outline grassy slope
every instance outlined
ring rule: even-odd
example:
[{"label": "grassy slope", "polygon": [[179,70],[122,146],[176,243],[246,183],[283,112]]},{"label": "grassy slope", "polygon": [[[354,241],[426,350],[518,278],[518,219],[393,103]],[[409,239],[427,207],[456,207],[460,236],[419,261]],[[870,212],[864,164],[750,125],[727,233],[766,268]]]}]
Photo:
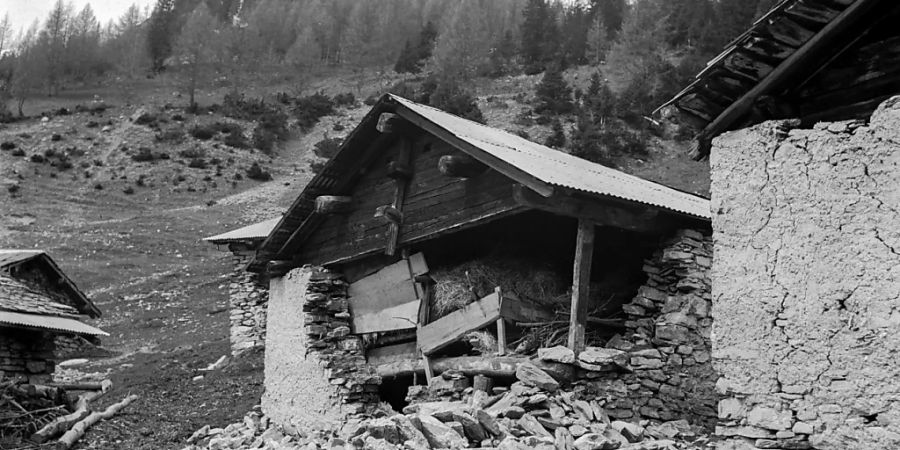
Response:
[{"label": "grassy slope", "polygon": [[[98,379],[110,376],[117,385],[105,402],[116,401],[128,393],[137,393],[142,399],[124,413],[90,431],[78,448],[120,448],[143,449],[182,448],[185,437],[204,424],[223,425],[240,418],[259,398],[262,388],[260,354],[233,362],[225,371],[191,382],[201,369],[228,352],[227,274],[230,270],[230,256],[199,239],[276,215],[285,209],[312,175],[307,169],[312,145],[325,136],[344,136],[369,109],[362,105],[324,119],[312,132],[288,142],[275,158],[191,140],[175,145],[154,142],[152,131],[128,120],[139,107],[154,110],[166,102],[178,102],[166,80],[151,80],[127,90],[89,88],[61,97],[33,102],[28,114],[86,102],[98,93],[116,107],[99,117],[82,114],[58,117],[45,124],[34,119],[0,129],[0,141],[13,140],[30,155],[77,145],[88,153],[74,160],[77,166],[52,178],[55,168],[0,153],[0,247],[46,249],[105,312],[98,325],[112,334],[103,343],[118,355],[59,373],[64,379]],[[623,162],[624,170],[692,192],[708,193],[708,172],[704,164],[689,161],[676,143],[661,143],[652,150],[652,160]],[[531,93],[539,77],[521,77],[479,82],[480,103],[490,124],[513,131],[521,129],[512,120],[526,106],[513,99],[520,92]],[[360,99],[393,83],[394,78],[370,74],[345,74],[305,82],[307,90],[324,90],[331,94],[352,90]],[[222,177],[215,176],[215,169],[188,169],[183,158],[174,157],[181,150],[200,146],[211,156],[235,159],[224,168]],[[255,160],[271,168],[276,180],[265,183],[231,178]],[[142,145],[173,154],[173,160],[139,164],[129,159],[130,152]],[[291,90],[290,79],[255,90],[247,95]],[[84,126],[90,121],[113,121],[110,132]],[[540,126],[526,130],[540,143],[548,131]],[[204,102],[220,101],[221,91],[201,93]],[[22,188],[17,196],[8,195],[4,186],[18,182]],[[79,162],[101,159],[105,165],[81,168]],[[147,186],[135,188],[134,181],[140,174],[147,176]],[[569,74],[571,81],[586,82],[588,77],[577,72]],[[48,139],[54,132],[64,136],[59,143]],[[129,185],[137,190],[133,196],[122,193]],[[172,181],[180,174],[186,179],[176,186]],[[333,131],[339,122],[346,130]],[[218,118],[206,117],[192,120],[209,121]],[[93,189],[98,181],[104,189]]]}]

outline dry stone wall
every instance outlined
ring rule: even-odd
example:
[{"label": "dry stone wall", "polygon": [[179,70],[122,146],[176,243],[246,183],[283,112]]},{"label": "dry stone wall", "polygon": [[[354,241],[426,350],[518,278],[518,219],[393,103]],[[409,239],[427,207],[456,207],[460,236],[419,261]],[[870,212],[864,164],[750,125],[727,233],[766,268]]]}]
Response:
[{"label": "dry stone wall", "polygon": [[361,338],[350,334],[350,316],[346,282],[337,274],[319,268],[303,267],[271,281],[265,361],[265,393],[262,400],[263,411],[279,425],[297,430],[339,430],[346,422],[373,412],[379,401],[378,391],[381,379],[366,362]]},{"label": "dry stone wall", "polygon": [[23,376],[34,382],[48,381],[55,368],[54,357],[54,341],[53,336],[47,333],[14,329],[0,329],[0,371],[5,376]]},{"label": "dry stone wall", "polygon": [[266,314],[268,298],[268,290],[267,286],[259,282],[257,274],[246,271],[246,267],[252,257],[252,252],[235,252],[233,260],[234,266],[229,285],[230,331],[230,340],[233,354],[238,354],[247,350],[265,345],[266,323]]},{"label": "dry stone wall", "polygon": [[732,448],[836,449],[863,448],[900,448],[900,363],[896,357],[900,345],[900,183],[900,97],[884,102],[868,123],[847,122],[816,125],[814,129],[792,129],[784,123],[767,123],[719,137],[711,154],[715,258],[713,271],[713,364],[722,377],[716,386],[726,397],[719,403],[720,434],[732,437]]},{"label": "dry stone wall", "polygon": [[594,382],[594,389],[609,400],[605,406],[612,417],[629,420],[644,419],[668,421],[683,419],[712,431],[716,419],[717,396],[715,392],[715,384],[718,377],[711,365],[710,329],[712,324],[709,271],[712,261],[712,241],[710,236],[695,230],[682,230],[662,245],[660,250],[646,261],[643,269],[649,279],[631,302],[622,306],[627,318],[625,334],[620,338],[614,338],[607,346],[628,352],[631,373]]}]

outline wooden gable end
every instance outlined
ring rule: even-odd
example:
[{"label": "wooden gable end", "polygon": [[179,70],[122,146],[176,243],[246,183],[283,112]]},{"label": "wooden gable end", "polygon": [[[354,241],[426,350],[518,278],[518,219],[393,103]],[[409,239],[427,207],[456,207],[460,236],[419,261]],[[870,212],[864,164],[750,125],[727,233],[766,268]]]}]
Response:
[{"label": "wooden gable end", "polygon": [[[391,229],[390,223],[382,217],[376,217],[376,209],[393,204],[398,193],[398,183],[407,183],[399,209],[402,213],[397,242],[402,245],[418,242],[526,210],[513,199],[514,181],[495,171],[489,170],[467,179],[445,175],[438,169],[441,156],[458,156],[463,154],[452,146],[430,134],[420,133],[413,138],[401,137],[382,150],[366,168],[360,178],[348,191],[334,194],[348,196],[352,199],[347,213],[329,215],[303,242],[294,258],[298,263],[323,265],[345,262],[361,257],[385,252]],[[388,166],[402,158],[405,145],[409,152],[411,176],[408,180],[391,178]]]}]

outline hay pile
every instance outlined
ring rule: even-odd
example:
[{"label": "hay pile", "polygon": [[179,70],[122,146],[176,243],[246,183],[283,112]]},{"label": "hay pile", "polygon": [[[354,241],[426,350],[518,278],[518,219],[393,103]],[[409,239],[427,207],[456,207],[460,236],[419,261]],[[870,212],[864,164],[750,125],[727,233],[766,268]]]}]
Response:
[{"label": "hay pile", "polygon": [[568,304],[569,282],[564,275],[559,274],[538,261],[521,259],[495,257],[470,261],[457,266],[432,270],[430,275],[435,280],[434,293],[431,305],[431,320],[445,316],[492,293],[498,285],[504,292],[510,292],[521,298],[546,306],[551,311]]}]

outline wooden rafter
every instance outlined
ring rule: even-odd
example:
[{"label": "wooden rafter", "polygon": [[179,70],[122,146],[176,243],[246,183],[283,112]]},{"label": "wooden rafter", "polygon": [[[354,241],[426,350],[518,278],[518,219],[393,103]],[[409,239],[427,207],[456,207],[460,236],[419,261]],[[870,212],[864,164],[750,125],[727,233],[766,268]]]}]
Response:
[{"label": "wooden rafter", "polygon": [[752,109],[757,99],[764,95],[769,94],[782,83],[802,70],[806,70],[818,55],[820,51],[827,49],[833,43],[836,38],[879,2],[879,0],[857,0],[800,47],[750,90],[739,99],[734,102],[713,120],[697,137],[691,152],[691,156],[696,159],[701,159],[708,155],[711,139],[725,131],[732,125]]}]

